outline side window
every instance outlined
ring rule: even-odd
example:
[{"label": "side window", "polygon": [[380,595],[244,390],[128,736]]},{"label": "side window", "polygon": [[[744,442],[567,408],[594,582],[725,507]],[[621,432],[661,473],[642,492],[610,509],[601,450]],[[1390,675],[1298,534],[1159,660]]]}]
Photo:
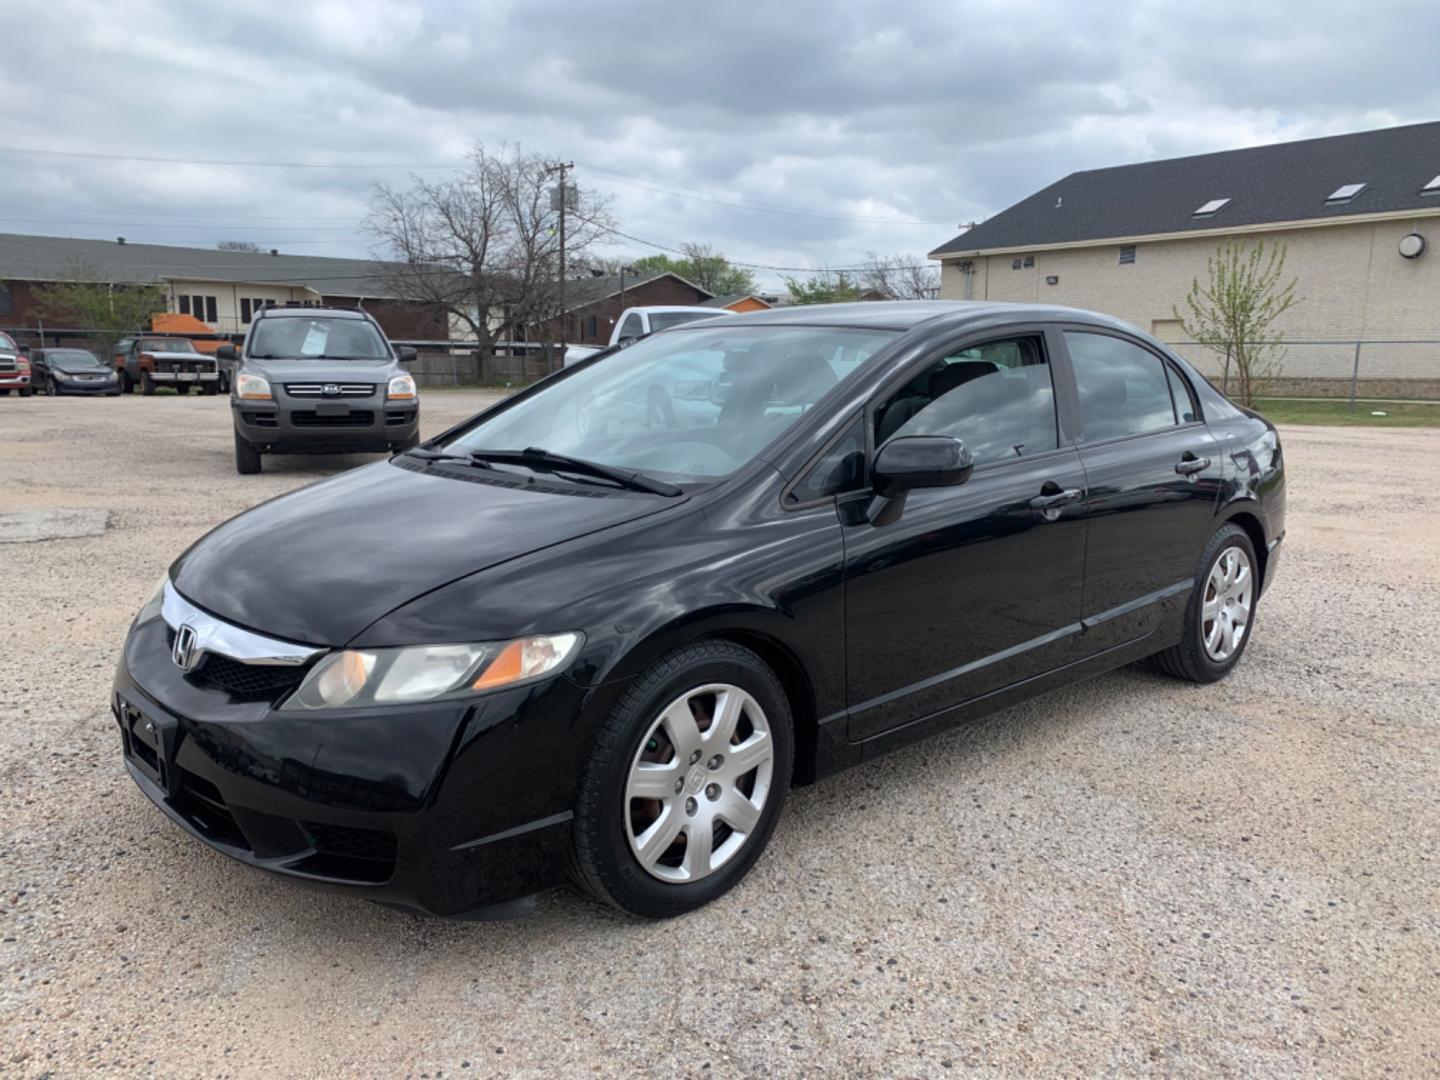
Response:
[{"label": "side window", "polygon": [[866,482],[864,435],[863,421],[857,419],[821,457],[788,496],[790,502],[806,502],[862,488]]},{"label": "side window", "polygon": [[1041,336],[1001,339],[944,356],[925,368],[876,412],[876,447],[897,436],[944,434],[960,438],[970,450],[977,466],[1045,452],[1058,448],[1057,422],[1053,384]]},{"label": "side window", "polygon": [[1166,364],[1165,366],[1170,385],[1173,402],[1181,423],[1189,423],[1197,420],[1198,416],[1192,393],[1186,381],[1172,365]]},{"label": "side window", "polygon": [[1078,388],[1084,440],[1091,443],[1173,427],[1177,423],[1164,361],[1153,353],[1130,342],[1109,335],[1066,331],[1065,336]]},{"label": "side window", "polygon": [[625,318],[616,341],[642,336],[643,328],[639,314],[632,313]]}]

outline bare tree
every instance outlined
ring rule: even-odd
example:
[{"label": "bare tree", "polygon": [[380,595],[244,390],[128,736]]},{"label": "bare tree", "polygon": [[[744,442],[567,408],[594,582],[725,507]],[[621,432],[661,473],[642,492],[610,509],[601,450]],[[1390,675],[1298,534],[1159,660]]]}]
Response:
[{"label": "bare tree", "polygon": [[1237,379],[1236,394],[1241,404],[1250,407],[1266,381],[1279,375],[1283,364],[1282,334],[1272,329],[1279,318],[1301,301],[1295,294],[1297,278],[1283,282],[1286,246],[1279,242],[1267,250],[1262,240],[1251,249],[1242,241],[1225,241],[1207,261],[1205,281],[1194,279],[1186,298],[1186,314],[1171,308],[1188,338],[1215,351],[1222,356],[1222,387],[1228,392],[1232,365]]},{"label": "bare tree", "polygon": [[[388,260],[382,274],[397,296],[433,303],[470,328],[478,342],[489,345],[508,327],[541,324],[559,315],[559,209],[551,200],[556,181],[551,178],[545,158],[505,145],[494,153],[477,144],[464,171],[450,179],[432,182],[412,176],[408,189],[377,185],[366,229],[378,240],[377,256]],[[588,250],[614,228],[607,202],[590,199],[580,208],[566,212],[567,261],[574,267],[585,264]]]},{"label": "bare tree", "polygon": [[940,276],[938,268],[921,257],[898,255],[883,256],[870,251],[855,276],[862,293],[875,293],[891,300],[925,300],[938,299],[940,292]]},{"label": "bare tree", "polygon": [[216,245],[217,250],[239,252],[258,253],[262,250],[255,241],[229,239],[218,241]]}]

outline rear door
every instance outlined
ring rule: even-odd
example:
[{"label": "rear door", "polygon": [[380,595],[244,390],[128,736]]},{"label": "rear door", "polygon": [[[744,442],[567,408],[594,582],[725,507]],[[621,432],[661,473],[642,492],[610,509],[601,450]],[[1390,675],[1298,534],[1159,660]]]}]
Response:
[{"label": "rear door", "polygon": [[895,437],[920,434],[952,434],[967,443],[977,463],[969,480],[958,486],[909,492],[897,516],[872,520],[859,513],[845,514],[847,689],[850,739],[863,740],[1057,668],[1078,657],[1085,542],[1084,478],[1078,455],[1060,426],[1049,359],[1051,337],[1040,326],[1006,332],[944,350],[901,375],[902,383],[883,392],[867,413],[872,449]]},{"label": "rear door", "polygon": [[1113,331],[1074,326],[1061,333],[1078,399],[1080,458],[1086,474],[1088,535],[1083,607],[1088,654],[1136,639],[1155,629],[1165,609],[1185,602],[1202,550],[1211,533],[1222,472],[1219,444],[1206,428],[1185,378],[1159,353],[1137,340]]}]

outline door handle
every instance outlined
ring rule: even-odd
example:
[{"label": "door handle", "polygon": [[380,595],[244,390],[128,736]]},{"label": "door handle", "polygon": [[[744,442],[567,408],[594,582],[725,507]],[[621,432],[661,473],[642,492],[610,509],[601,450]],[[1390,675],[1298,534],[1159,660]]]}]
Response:
[{"label": "door handle", "polygon": [[1209,458],[1197,458],[1191,453],[1187,451],[1180,461],[1174,467],[1174,471],[1183,476],[1191,475],[1202,471],[1212,465]]},{"label": "door handle", "polygon": [[1032,498],[1029,502],[1030,508],[1043,511],[1055,509],[1078,500],[1081,495],[1080,489],[1067,489],[1051,494],[1045,494]]}]

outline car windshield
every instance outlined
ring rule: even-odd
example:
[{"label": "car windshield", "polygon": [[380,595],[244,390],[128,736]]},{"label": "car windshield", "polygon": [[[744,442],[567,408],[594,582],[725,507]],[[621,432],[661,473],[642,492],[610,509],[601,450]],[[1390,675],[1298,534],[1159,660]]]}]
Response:
[{"label": "car windshield", "polygon": [[852,374],[862,361],[895,339],[897,332],[792,326],[701,327],[651,337],[575,370],[496,415],[471,426],[445,446],[452,453],[535,448],[679,482],[722,478],[749,462],[827,392]]},{"label": "car windshield", "polygon": [[147,338],[140,341],[140,352],[197,353],[196,347],[189,340],[169,338]]},{"label": "car windshield", "polygon": [[390,358],[388,346],[372,324],[365,319],[314,317],[282,316],[262,319],[254,326],[248,349],[248,356],[265,359],[287,358],[360,359],[367,360]]},{"label": "car windshield", "polygon": [[85,350],[48,350],[45,354],[46,362],[50,367],[65,371],[78,371],[92,369],[102,366],[97,357]]},{"label": "car windshield", "polygon": [[13,339],[3,332],[0,332],[0,351],[14,353],[18,353],[18,347]]},{"label": "car windshield", "polygon": [[658,331],[705,319],[717,317],[719,311],[699,312],[681,312],[651,312],[649,318],[652,331]]}]

